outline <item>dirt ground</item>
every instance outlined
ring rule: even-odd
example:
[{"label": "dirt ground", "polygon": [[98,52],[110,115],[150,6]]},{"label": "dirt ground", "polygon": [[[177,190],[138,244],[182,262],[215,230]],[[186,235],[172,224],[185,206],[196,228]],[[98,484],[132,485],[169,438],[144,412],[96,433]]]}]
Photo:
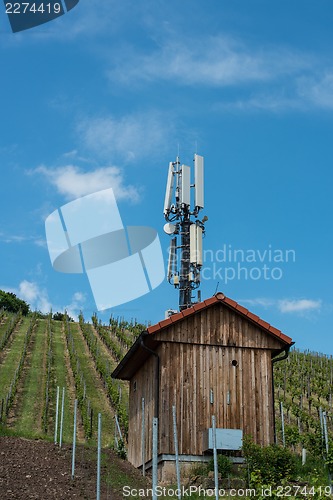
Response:
[{"label": "dirt ground", "polygon": [[[72,450],[69,446],[60,447],[45,441],[35,441],[11,437],[0,437],[0,499],[5,500],[14,499],[18,500],[39,499],[45,500],[50,499],[96,499],[96,451],[82,447],[77,447],[75,477],[73,481],[71,477]],[[114,453],[108,451],[102,462],[101,500],[112,499],[119,500],[124,498],[121,493],[121,488],[114,488],[107,484],[105,479],[109,468],[107,464],[113,464],[112,469],[129,478],[129,484],[136,482],[140,483],[142,479],[139,472],[127,462],[119,459]],[[114,482],[117,486],[117,477]]]}]

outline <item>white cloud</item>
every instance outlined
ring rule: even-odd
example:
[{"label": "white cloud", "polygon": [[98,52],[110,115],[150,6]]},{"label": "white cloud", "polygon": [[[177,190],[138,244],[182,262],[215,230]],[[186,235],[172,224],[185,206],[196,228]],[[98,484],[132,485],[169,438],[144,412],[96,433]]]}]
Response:
[{"label": "white cloud", "polygon": [[215,88],[242,87],[242,94],[237,100],[227,96],[214,106],[214,109],[246,111],[253,110],[274,112],[289,111],[309,111],[315,108],[333,110],[333,68],[323,59],[308,52],[300,51],[280,45],[260,48],[229,36],[202,37],[194,39],[181,37],[169,33],[169,38],[162,34],[166,41],[162,40],[156,49],[149,53],[145,52],[140,53],[136,48],[124,49],[119,52],[118,62],[113,62],[108,74],[111,81],[132,86],[160,82],[172,82],[172,86],[208,87]]},{"label": "white cloud", "polygon": [[6,243],[21,243],[31,239],[31,237],[27,237],[22,235],[10,235],[8,234],[6,235],[2,233],[0,236],[1,240]]},{"label": "white cloud", "polygon": [[292,110],[299,111],[305,111],[308,107],[308,103],[297,95],[292,93],[288,96],[283,95],[283,92],[270,89],[270,92],[265,91],[244,99],[240,99],[232,101],[221,102],[215,105],[215,109],[226,110],[245,111],[267,111],[271,113],[279,113]]},{"label": "white cloud", "polygon": [[117,199],[128,199],[134,202],[138,201],[139,197],[139,190],[133,186],[125,186],[122,173],[120,169],[116,167],[109,167],[99,168],[95,170],[86,172],[82,171],[78,166],[71,165],[54,168],[49,168],[45,166],[40,166],[29,173],[43,175],[50,183],[56,187],[59,193],[70,199],[79,197],[111,187],[113,188],[115,195]]},{"label": "white cloud", "polygon": [[84,302],[85,300],[85,294],[81,292],[75,292],[73,296],[73,300],[77,302]]},{"label": "white cloud", "polygon": [[243,111],[254,111],[252,110],[275,112],[281,112],[293,110],[298,111],[310,111],[317,108],[321,110],[325,109],[329,111],[333,111],[333,70],[327,70],[324,74],[314,68],[312,76],[304,75],[293,77],[284,85],[280,86],[275,84],[267,89],[262,89],[258,92],[242,99],[238,99],[233,101],[223,101],[215,105],[215,109]]},{"label": "white cloud", "polygon": [[322,300],[300,299],[275,299],[265,298],[261,298],[247,299],[239,299],[240,303],[247,307],[258,307],[256,306],[267,308],[271,307],[276,308],[282,313],[305,313],[311,311],[319,311],[322,305]]},{"label": "white cloud", "polygon": [[48,296],[47,290],[34,281],[23,280],[19,284],[17,288],[1,286],[2,290],[13,293],[19,298],[25,301],[29,304],[32,311],[36,310],[46,314],[52,310],[53,313],[60,311],[61,312],[67,311],[67,312],[74,320],[78,320],[79,311],[80,313],[86,300],[86,295],[82,292],[75,292],[69,304],[65,305],[56,305],[52,304]]},{"label": "white cloud", "polygon": [[133,84],[142,81],[172,81],[172,85],[200,85],[217,87],[243,84],[251,82],[265,82],[286,76],[294,75],[311,66],[312,62],[312,57],[281,47],[272,47],[263,49],[249,48],[242,42],[226,36],[217,36],[192,39],[169,39],[150,55],[140,55],[135,50],[121,59],[115,68],[109,72],[110,79]]},{"label": "white cloud", "polygon": [[[170,119],[153,112],[146,112],[142,114],[125,115],[120,120],[110,115],[97,118],[83,118],[77,125],[77,129],[80,139],[82,148],[86,148],[100,158],[114,161],[118,158],[123,162],[138,160],[161,152],[170,141],[172,127]],[[107,188],[112,186],[117,200],[126,199],[132,202],[138,202],[140,198],[140,188],[125,184],[123,170],[116,166],[106,166],[88,170],[77,165],[76,162],[86,164],[89,160],[78,155],[78,151],[75,149],[64,154],[63,159],[71,162],[59,167],[50,167],[41,165],[27,173],[32,174],[39,174],[45,178],[63,195],[68,199],[78,198]]]},{"label": "white cloud", "polygon": [[44,313],[49,313],[52,307],[48,297],[47,291],[39,286],[36,282],[24,280],[19,284],[18,290],[15,292],[17,296],[27,302],[30,306],[31,310],[38,310]]},{"label": "white cloud", "polygon": [[160,152],[164,148],[170,137],[172,129],[171,121],[168,116],[163,116],[152,111],[124,116],[119,119],[110,115],[97,118],[85,118],[78,123],[77,129],[84,145],[103,158],[107,157],[113,159],[118,157],[126,161],[131,161]]},{"label": "white cloud", "polygon": [[80,292],[75,292],[73,295],[71,302],[64,307],[61,307],[56,310],[59,311],[64,311],[66,310],[68,315],[76,321],[78,321],[78,316],[80,312],[83,308],[83,306],[86,300],[86,296],[84,293]]},{"label": "white cloud", "polygon": [[245,300],[239,299],[239,301],[240,303],[250,307],[259,306],[266,308],[273,306],[275,303],[275,301],[271,299],[265,298],[257,298],[253,299],[243,299]]},{"label": "white cloud", "polygon": [[0,241],[4,243],[10,244],[15,243],[19,244],[28,243],[32,243],[40,247],[46,247],[46,242],[42,237],[29,235],[29,236],[24,235],[0,233]]},{"label": "white cloud", "polygon": [[299,78],[297,84],[298,84],[297,89],[299,97],[301,98],[310,105],[321,108],[332,110],[333,108],[333,70],[320,76],[308,78],[308,77]]},{"label": "white cloud", "polygon": [[39,247],[46,248],[47,248],[47,244],[45,239],[43,238],[38,238],[34,240],[34,244]]},{"label": "white cloud", "polygon": [[291,300],[284,299],[278,301],[278,306],[279,310],[283,313],[289,313],[300,312],[300,313],[309,311],[318,310],[321,308],[321,300],[311,300],[307,299]]}]

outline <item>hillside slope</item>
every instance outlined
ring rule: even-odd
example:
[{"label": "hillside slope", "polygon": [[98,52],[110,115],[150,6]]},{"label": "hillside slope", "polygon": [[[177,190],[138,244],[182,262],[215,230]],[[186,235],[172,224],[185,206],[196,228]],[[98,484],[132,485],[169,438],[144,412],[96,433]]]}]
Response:
[{"label": "hillside slope", "polygon": [[128,390],[126,383],[111,380],[111,373],[134,339],[139,327],[134,324],[132,329],[127,323],[113,321],[109,327],[103,326],[94,319],[94,324],[86,323],[81,315],[79,323],[59,321],[49,319],[39,319],[34,316],[24,317],[19,314],[2,313],[0,319],[0,422],[14,433],[27,437],[53,438],[55,431],[55,420],[57,392],[59,386],[59,409],[61,406],[64,389],[64,414],[63,437],[64,442],[71,442],[73,433],[74,401],[78,398],[79,424],[78,435],[81,442],[92,442],[96,440],[98,414],[101,413],[103,421],[103,445],[110,446],[114,445],[115,414],[117,414],[123,437],[127,435]]},{"label": "hillside slope", "polygon": [[[65,395],[64,404],[63,442],[71,443],[73,434],[74,400],[78,398],[78,442],[92,444],[96,442],[97,432],[97,416],[101,412],[103,424],[103,446],[112,447],[122,439],[126,441],[128,426],[128,387],[126,383],[111,379],[112,371],[145,326],[111,318],[108,326],[102,325],[94,315],[90,324],[81,315],[78,323],[67,321],[56,321],[50,318],[40,319],[33,315],[25,317],[20,314],[1,312],[0,317],[0,422],[2,427],[20,436],[54,440],[57,388],[59,387],[59,408],[61,407],[63,390]],[[310,352],[300,352],[294,349],[286,360],[274,364],[276,428],[278,442],[282,444],[281,409],[284,417],[284,431],[286,445],[298,450],[301,446],[318,453],[322,445],[322,411],[326,411],[328,433],[332,436],[332,397],[333,363],[332,357]],[[115,414],[121,430],[121,437],[116,426]]]}]

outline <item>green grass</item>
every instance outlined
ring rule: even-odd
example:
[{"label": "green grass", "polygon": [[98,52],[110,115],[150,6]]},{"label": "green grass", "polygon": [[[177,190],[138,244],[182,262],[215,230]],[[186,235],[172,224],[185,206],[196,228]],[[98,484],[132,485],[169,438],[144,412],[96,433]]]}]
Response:
[{"label": "green grass", "polygon": [[[59,411],[61,408],[62,388],[65,388],[63,443],[71,443],[73,435],[73,423],[74,403],[76,392],[72,377],[65,335],[62,321],[52,321],[52,366],[49,383],[49,400],[47,434],[44,433],[42,418],[45,405],[45,392],[46,386],[48,338],[47,329],[47,320],[40,319],[31,339],[24,365],[15,400],[14,417],[9,428],[2,427],[2,432],[7,432],[11,435],[19,435],[32,438],[41,437],[50,440],[54,440],[57,385],[60,389]],[[86,396],[94,411],[93,437],[91,443],[96,442],[97,430],[97,414],[102,413],[103,441],[103,446],[114,446],[114,412],[112,408],[102,381],[96,371],[94,361],[88,350],[86,343],[77,324],[71,324],[75,347],[86,384]],[[21,356],[24,345],[25,335],[30,322],[30,318],[24,317],[11,339],[10,347],[2,353],[2,362],[0,366],[0,400],[5,397],[12,381]],[[92,328],[92,333],[97,339],[100,355],[105,363],[110,365],[110,373],[117,364],[106,347]],[[123,406],[128,407],[128,385],[121,382]],[[8,314],[8,322],[12,315]]]},{"label": "green grass", "polygon": [[39,321],[35,329],[30,347],[32,351],[29,350],[29,355],[26,359],[23,375],[24,379],[23,384],[22,391],[19,395],[19,404],[17,409],[17,413],[15,417],[14,429],[22,435],[39,436],[42,434],[42,413],[44,400],[45,380],[45,361],[46,341],[45,322]]},{"label": "green grass", "polygon": [[[56,388],[60,386],[60,408],[62,388],[65,387],[65,395],[63,439],[64,443],[71,443],[73,431],[73,409],[76,392],[71,373],[64,326],[61,321],[52,321],[52,364],[49,389],[49,408],[48,433],[44,435],[41,418],[45,402],[46,359],[47,341],[47,320],[39,320],[30,342],[14,407],[15,419],[8,422],[8,426],[0,425],[0,435],[21,436],[28,438],[42,437],[49,440],[54,440],[54,433],[56,398]],[[333,390],[330,383],[333,371],[333,360],[309,353],[304,354],[295,352],[290,354],[290,360],[275,364],[276,416],[276,431],[280,437],[279,401],[283,401],[285,412],[285,424],[287,429],[289,421],[286,415],[287,405],[290,405],[290,424],[297,427],[297,410],[300,406],[300,398],[302,394],[303,411],[300,415],[303,432],[295,446],[299,453],[303,437],[313,432],[313,423],[319,422],[317,406],[320,405],[328,411],[331,418],[333,409],[330,403]],[[89,461],[96,455],[97,413],[102,413],[102,434],[104,447],[113,445],[114,429],[114,415],[101,379],[96,371],[94,360],[90,354],[78,324],[71,323],[70,327],[73,335],[74,344],[86,384],[86,394],[94,411],[94,429],[93,438],[77,452]],[[17,327],[5,349],[1,351],[0,374],[0,400],[5,397],[12,381],[21,356],[30,319],[25,316]],[[141,482],[139,477],[112,460],[108,451],[103,450],[103,475],[109,485],[121,493],[123,486],[140,488]],[[319,484],[326,484],[327,474],[321,457],[313,457],[308,450],[307,464],[303,467],[298,460],[297,477],[303,480],[317,474]],[[87,325],[97,340],[99,358],[112,371],[118,363],[91,325]],[[7,327],[12,316],[6,312],[6,317],[1,318],[0,337]],[[128,403],[128,391],[126,383],[118,382],[122,388],[122,400],[126,407]],[[308,384],[313,402],[311,412],[308,411]],[[117,345],[123,345],[114,332],[109,334]],[[310,433],[305,432],[306,416],[311,417],[309,421]],[[332,438],[332,419],[328,418],[328,429]],[[284,398],[284,383],[286,379],[286,393]],[[294,405],[290,404],[294,395]],[[143,481],[142,487],[148,487]],[[194,500],[196,495],[191,495]]]},{"label": "green grass", "polygon": [[0,377],[0,400],[5,398],[11,383],[14,377],[15,372],[19,363],[21,355],[23,350],[26,332],[30,323],[30,318],[23,318],[22,322],[14,338],[10,348],[4,357],[1,364]]},{"label": "green grass", "polygon": [[14,315],[15,314],[11,313],[6,312],[0,319],[0,338],[7,328],[9,324],[11,319]]},{"label": "green grass", "polygon": [[[66,346],[66,340],[63,331],[63,324],[59,321],[52,321],[52,327],[53,335],[52,339],[53,361],[52,377],[49,394],[50,400],[50,420],[49,431],[54,436],[55,428],[56,398],[56,387],[60,388],[59,410],[61,409],[62,395],[62,389],[65,388],[64,420],[63,437],[63,442],[72,442],[73,434],[74,403],[75,393],[72,387],[72,392],[74,392],[74,396],[70,397],[70,388],[71,386],[65,360],[67,347]],[[60,414],[59,416],[59,423],[60,421]]]},{"label": "green grass", "polygon": [[[111,374],[118,364],[118,360],[117,362],[112,355],[112,353],[105,345],[96,331],[91,324],[86,324],[91,330],[96,338],[99,351],[99,356],[105,365],[109,365]],[[123,406],[128,410],[129,402],[129,396],[128,383],[124,381],[118,380],[118,384],[121,389],[121,398]],[[119,344],[119,340],[113,335],[112,339]]]},{"label": "green grass", "polygon": [[[111,458],[109,454],[102,450],[102,458],[101,462],[102,468],[102,477],[105,482],[111,487],[117,491],[122,496],[124,487],[128,486],[132,489],[138,489],[140,488],[145,489],[150,488],[149,480],[135,473],[135,477],[126,471],[122,470],[119,464],[119,460],[116,461]],[[139,497],[132,496],[128,496],[129,499],[135,498],[139,499]]]},{"label": "green grass", "polygon": [[[21,322],[21,315],[17,314],[13,314],[7,313],[7,315],[4,314],[1,318],[0,323],[0,351],[4,351],[11,344],[13,337]],[[10,331],[8,336],[5,335],[10,328]]]},{"label": "green grass", "polygon": [[114,435],[114,423],[113,412],[102,383],[95,369],[93,360],[91,355],[87,355],[88,349],[82,334],[77,324],[70,323],[71,331],[73,335],[74,345],[80,365],[80,369],[82,370],[86,384],[86,398],[90,401],[95,413],[94,418],[94,439],[96,439],[97,427],[97,414],[102,413],[103,439],[103,446],[108,446],[113,445]]},{"label": "green grass", "polygon": [[[60,387],[58,437],[60,428],[60,416],[62,397],[62,388],[65,388],[64,420],[63,431],[63,443],[72,443],[73,429],[73,413],[75,393],[70,383],[65,361],[66,349],[66,343],[62,328],[62,322],[52,321],[53,334],[52,341],[53,362],[49,387],[49,406],[48,433],[44,434],[42,422],[42,414],[45,402],[47,332],[47,324],[45,320],[39,320],[38,325],[32,339],[30,356],[26,359],[25,367],[22,375],[23,383],[17,396],[16,414],[13,426],[9,431],[11,435],[18,435],[30,438],[42,437],[50,440],[54,440],[56,403],[56,387]],[[30,320],[25,318],[18,331],[4,364],[0,371],[0,383],[4,390],[9,387],[21,354],[24,342],[24,336]],[[72,397],[68,396],[72,391]]]}]

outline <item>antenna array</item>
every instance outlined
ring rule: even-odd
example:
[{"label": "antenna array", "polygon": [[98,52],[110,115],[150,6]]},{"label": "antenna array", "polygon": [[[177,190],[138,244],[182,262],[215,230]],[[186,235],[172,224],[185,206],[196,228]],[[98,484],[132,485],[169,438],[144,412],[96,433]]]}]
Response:
[{"label": "antenna array", "polygon": [[[205,232],[204,223],[209,219],[205,216],[201,221],[198,217],[200,211],[204,206],[204,157],[194,154],[194,184],[191,184],[191,167],[181,164],[178,156],[175,162],[170,162],[169,166],[164,206],[164,215],[166,222],[163,230],[172,237],[169,252],[167,280],[179,290],[179,307],[180,311],[190,307],[193,303],[192,292],[200,286],[200,272],[203,262],[202,240]],[[194,200],[193,206],[191,210],[191,188],[194,188]],[[180,240],[180,245],[178,245],[178,236]]]}]

